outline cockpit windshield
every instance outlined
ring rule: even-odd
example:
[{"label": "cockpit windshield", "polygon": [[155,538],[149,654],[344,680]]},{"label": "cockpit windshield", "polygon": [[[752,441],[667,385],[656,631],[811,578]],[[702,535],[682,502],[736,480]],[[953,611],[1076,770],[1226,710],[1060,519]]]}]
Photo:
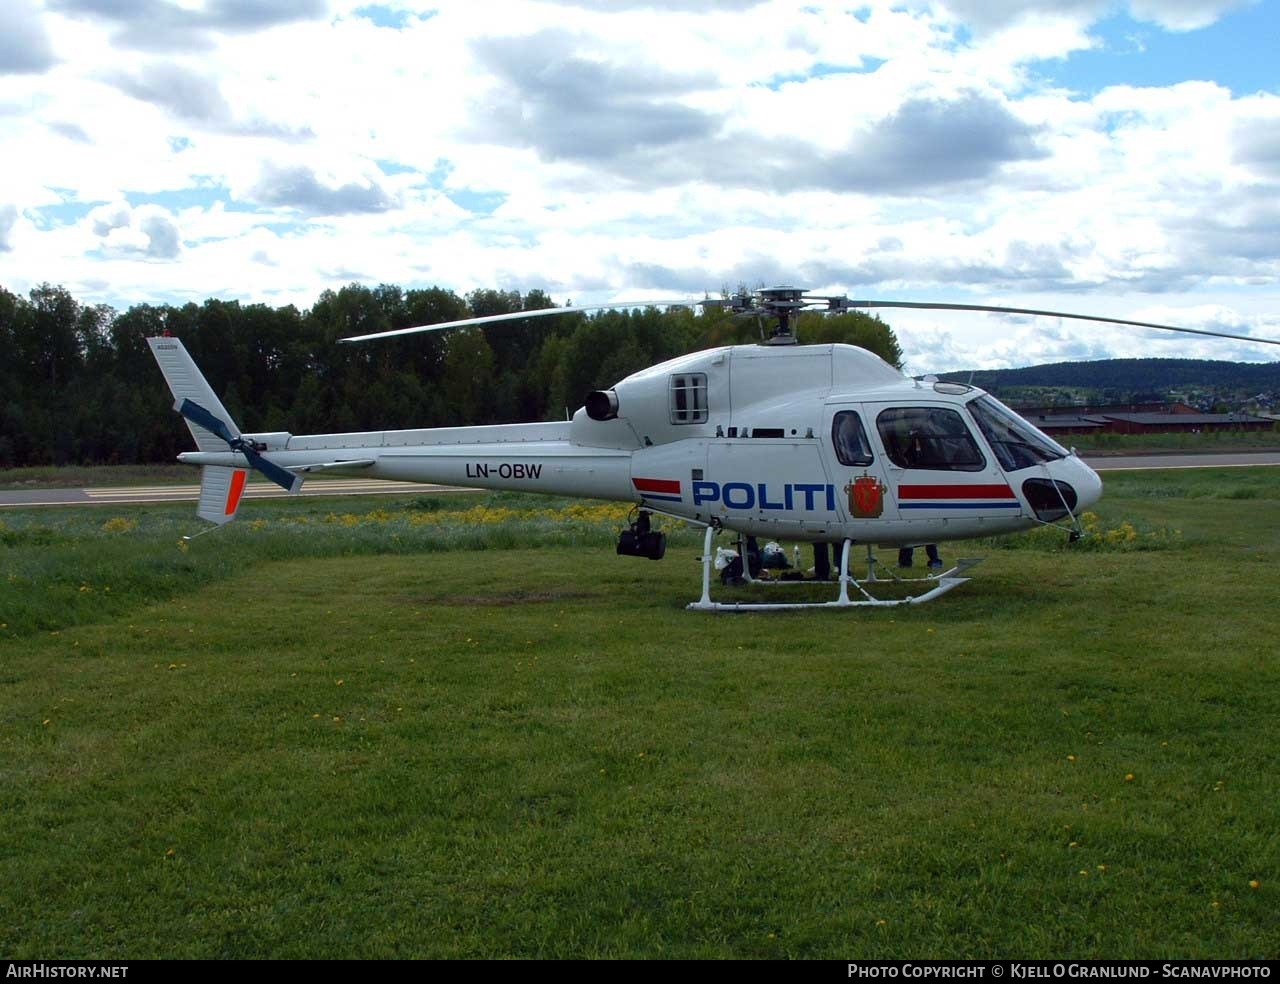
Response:
[{"label": "cockpit windshield", "polygon": [[968,408],[995,454],[1003,470],[1012,472],[1048,461],[1066,457],[1069,452],[990,395],[983,395],[970,402]]}]

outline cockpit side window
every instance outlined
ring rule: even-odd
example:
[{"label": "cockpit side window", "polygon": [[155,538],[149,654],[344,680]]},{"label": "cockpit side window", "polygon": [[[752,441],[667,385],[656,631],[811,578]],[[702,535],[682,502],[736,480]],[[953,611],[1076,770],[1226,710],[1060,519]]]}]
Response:
[{"label": "cockpit side window", "polygon": [[686,373],[671,375],[670,380],[670,419],[672,424],[682,424],[705,423],[708,419],[707,386],[707,377],[705,373]]},{"label": "cockpit side window", "polygon": [[874,458],[866,434],[858,413],[851,411],[840,411],[833,417],[832,432],[832,440],[839,462],[844,465],[862,467],[872,464]]},{"label": "cockpit side window", "polygon": [[889,459],[901,468],[976,472],[985,469],[985,459],[959,413],[953,409],[929,407],[888,408],[877,416],[877,428]]},{"label": "cockpit side window", "polygon": [[993,450],[1003,470],[1012,472],[1048,461],[1062,458],[1067,455],[1066,450],[1001,403],[988,395],[983,395],[970,402],[968,408]]}]

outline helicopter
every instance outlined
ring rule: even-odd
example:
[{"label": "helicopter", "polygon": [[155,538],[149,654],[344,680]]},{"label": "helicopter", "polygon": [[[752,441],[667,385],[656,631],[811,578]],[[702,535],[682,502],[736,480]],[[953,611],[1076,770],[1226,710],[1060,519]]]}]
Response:
[{"label": "helicopter", "polygon": [[[689,609],[714,612],[916,604],[930,601],[968,581],[974,557],[919,578],[901,578],[876,560],[874,547],[901,548],[1059,526],[1074,540],[1082,534],[1078,516],[1102,496],[1102,480],[1086,463],[980,388],[930,377],[911,378],[866,349],[843,344],[799,344],[792,326],[800,312],[908,308],[1047,316],[1279,344],[1215,331],[1044,310],[984,305],[862,300],[779,285],[701,301],[657,301],[524,311],[342,338],[353,344],[404,334],[615,308],[693,306],[759,321],[762,341],[693,352],[631,374],[607,389],[592,391],[568,421],[310,435],[241,433],[179,339],[165,335],[147,340],[199,450],[180,454],[177,460],[203,468],[197,515],[219,527],[236,517],[251,468],[293,493],[308,475],[333,473],[462,487],[534,492],[632,503],[634,517],[618,535],[617,555],[658,560],[666,553],[666,534],[653,525],[661,517],[703,528],[702,592]],[[828,545],[840,545],[834,600],[714,601],[711,596],[712,568],[718,554],[745,584],[778,586],[807,582],[759,577],[759,539],[814,544],[816,579],[831,579]],[[866,576],[851,573],[853,547],[865,548]],[[716,535],[737,533],[737,550],[713,550]],[[887,582],[907,582],[907,593],[882,590]]]}]

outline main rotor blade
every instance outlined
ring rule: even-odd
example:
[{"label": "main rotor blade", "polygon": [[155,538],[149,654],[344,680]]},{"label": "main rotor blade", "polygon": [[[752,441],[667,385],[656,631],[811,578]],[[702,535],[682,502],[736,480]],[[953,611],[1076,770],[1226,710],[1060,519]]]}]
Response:
[{"label": "main rotor blade", "polygon": [[613,309],[628,309],[654,307],[687,306],[696,306],[705,302],[682,299],[678,300],[657,300],[613,303],[597,305],[541,309],[478,317],[355,336],[339,339],[339,343],[351,343],[418,333],[525,319]]},{"label": "main rotor blade", "polygon": [[867,300],[850,300],[847,305],[852,308],[898,308],[932,310],[970,311],[1017,314],[1060,318],[1131,326],[1237,340],[1260,344],[1280,345],[1280,340],[1266,339],[1221,332],[1098,316],[1076,314],[1065,312],[1011,307],[973,304]]}]

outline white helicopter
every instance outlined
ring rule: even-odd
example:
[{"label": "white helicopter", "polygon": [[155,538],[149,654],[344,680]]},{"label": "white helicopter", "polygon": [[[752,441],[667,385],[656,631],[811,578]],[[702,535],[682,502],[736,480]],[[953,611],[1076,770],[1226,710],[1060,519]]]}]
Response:
[{"label": "white helicopter", "polygon": [[[559,308],[470,319],[342,339],[355,343],[409,333],[612,308],[698,304],[777,323],[760,344],[732,345],[688,354],[630,375],[610,388],[590,393],[570,421],[333,434],[241,433],[179,340],[168,336],[147,339],[199,449],[177,459],[203,468],[198,516],[220,526],[235,518],[251,467],[293,493],[310,473],[356,473],[381,479],[555,494],[634,503],[635,519],[619,535],[617,554],[658,560],[665,554],[666,534],[652,528],[655,515],[705,527],[701,597],[688,608],[707,612],[908,604],[931,600],[963,583],[974,558],[909,582],[916,592],[901,598],[873,595],[886,581],[872,545],[898,548],[1020,531],[1067,521],[1070,536],[1079,537],[1077,514],[1101,498],[1102,480],[1084,462],[988,394],[966,384],[908,377],[869,351],[845,344],[798,345],[790,326],[795,314],[815,307],[830,312],[897,307],[1041,315],[1258,341],[1226,333],[1049,311],[980,305],[854,300],[783,286],[740,292],[729,299]],[[828,578],[827,544],[841,544],[837,597],[830,601],[716,602],[711,597],[714,536],[725,530],[738,533],[738,561],[747,560],[756,538],[814,543],[818,578]],[[865,544],[867,576],[850,575],[850,550]],[[755,579],[756,563],[736,564],[747,583],[789,585],[797,581]]]}]

